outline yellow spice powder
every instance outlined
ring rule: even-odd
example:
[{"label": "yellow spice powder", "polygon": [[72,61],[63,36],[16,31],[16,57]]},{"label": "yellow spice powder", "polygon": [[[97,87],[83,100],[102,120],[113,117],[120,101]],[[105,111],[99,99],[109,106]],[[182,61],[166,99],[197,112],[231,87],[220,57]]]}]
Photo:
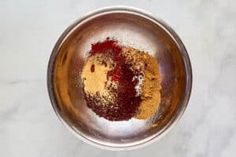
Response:
[{"label": "yellow spice powder", "polygon": [[[114,101],[114,94],[113,94],[106,88],[109,86],[115,86],[115,84],[107,79],[107,73],[113,68],[113,64],[111,58],[108,57],[100,54],[96,54],[98,55],[90,56],[88,59],[82,70],[81,77],[83,81],[84,86],[84,90],[90,95],[96,95],[98,92],[101,97],[105,98],[111,102]],[[103,104],[105,105],[105,100]],[[104,62],[104,61],[106,61],[105,65]]]}]

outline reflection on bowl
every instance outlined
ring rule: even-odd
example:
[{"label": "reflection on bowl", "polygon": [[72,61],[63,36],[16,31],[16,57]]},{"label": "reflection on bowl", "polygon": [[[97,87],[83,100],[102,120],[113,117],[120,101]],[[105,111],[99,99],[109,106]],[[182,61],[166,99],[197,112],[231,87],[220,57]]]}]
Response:
[{"label": "reflection on bowl", "polygon": [[[186,50],[183,44],[177,35],[171,28],[161,21],[156,19],[151,16],[136,10],[128,8],[108,8],[91,14],[71,25],[61,36],[55,46],[51,55],[48,67],[48,89],[50,98],[54,109],[58,116],[66,126],[79,137],[87,142],[103,148],[113,149],[117,150],[137,148],[157,139],[172,126],[183,113],[187,105],[190,95],[192,83],[192,74],[190,61]],[[80,79],[80,74],[88,52],[92,43],[106,39],[108,37],[113,37],[123,44],[132,47],[149,52],[154,57],[158,60],[160,68],[161,82],[161,103],[159,109],[152,118],[145,120],[140,120],[133,118],[127,121],[109,121],[96,115],[90,108],[88,108],[84,99]]]}]

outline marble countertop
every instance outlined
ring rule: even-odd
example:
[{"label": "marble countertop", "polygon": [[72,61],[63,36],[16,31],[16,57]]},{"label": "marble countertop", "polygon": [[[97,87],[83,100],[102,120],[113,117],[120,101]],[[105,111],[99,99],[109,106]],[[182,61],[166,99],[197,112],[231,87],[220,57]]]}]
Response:
[{"label": "marble countertop", "polygon": [[[69,157],[77,156],[81,157],[90,156],[102,157],[106,156],[129,157],[155,156],[176,157],[225,157],[236,156],[236,85],[236,2],[232,0],[176,0],[172,1],[168,0],[99,0],[82,1],[74,0],[53,0],[49,1],[43,0],[39,1],[25,0],[20,1],[12,0],[2,1],[0,3],[0,49],[1,53],[0,60],[0,156],[5,157],[31,156],[38,157]],[[155,16],[160,17],[176,30],[183,41],[189,53],[192,62],[194,82],[192,93],[188,108],[176,127],[161,140],[146,147],[131,151],[115,152],[102,150],[89,145],[79,140],[66,129],[53,112],[48,96],[46,84],[46,73],[48,60],[52,49],[57,39],[66,27],[89,11],[105,6],[118,4],[132,6],[147,10]]]}]

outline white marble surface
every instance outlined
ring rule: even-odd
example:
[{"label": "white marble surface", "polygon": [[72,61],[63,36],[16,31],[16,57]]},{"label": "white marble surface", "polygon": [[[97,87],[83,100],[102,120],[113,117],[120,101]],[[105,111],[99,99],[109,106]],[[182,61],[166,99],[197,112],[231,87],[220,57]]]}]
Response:
[{"label": "white marble surface", "polygon": [[[105,157],[103,156],[132,157],[150,156],[181,157],[229,157],[236,156],[236,41],[236,2],[232,0],[177,0],[173,1],[165,0],[94,0],[89,1],[71,0],[42,0],[38,1],[26,0],[0,0],[0,7],[0,129],[0,157],[15,157],[19,156],[32,157],[62,157],[77,156],[81,157],[88,156]],[[57,39],[67,26],[87,12],[100,7],[119,4],[133,6],[148,10],[165,21],[175,29],[185,43],[192,61],[194,80],[192,95],[189,105],[184,115],[178,124],[172,131],[159,141],[149,146],[136,150],[124,152],[114,152],[98,149],[82,142],[73,136],[59,121],[53,111],[48,97],[46,85],[46,74],[48,58]]]}]

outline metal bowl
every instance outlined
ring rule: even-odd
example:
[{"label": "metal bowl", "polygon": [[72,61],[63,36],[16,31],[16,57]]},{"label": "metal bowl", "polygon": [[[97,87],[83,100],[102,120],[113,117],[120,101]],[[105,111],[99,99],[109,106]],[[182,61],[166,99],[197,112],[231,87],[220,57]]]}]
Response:
[{"label": "metal bowl", "polygon": [[[192,83],[192,74],[190,61],[186,50],[183,44],[175,32],[165,23],[151,16],[136,9],[124,8],[108,8],[92,13],[69,26],[59,39],[56,44],[51,55],[48,67],[48,90],[52,105],[60,120],[73,132],[79,137],[89,143],[104,148],[116,150],[131,149],[139,147],[157,139],[167,131],[182,115],[187,105],[190,96]],[[92,43],[105,40],[108,36],[117,39],[121,44],[130,46],[147,51],[158,60],[160,65],[161,77],[161,102],[160,107],[153,118],[145,120],[138,120],[133,118],[128,121],[109,121],[98,116],[86,106],[86,102],[83,98],[80,80],[80,73],[88,52]]]}]

